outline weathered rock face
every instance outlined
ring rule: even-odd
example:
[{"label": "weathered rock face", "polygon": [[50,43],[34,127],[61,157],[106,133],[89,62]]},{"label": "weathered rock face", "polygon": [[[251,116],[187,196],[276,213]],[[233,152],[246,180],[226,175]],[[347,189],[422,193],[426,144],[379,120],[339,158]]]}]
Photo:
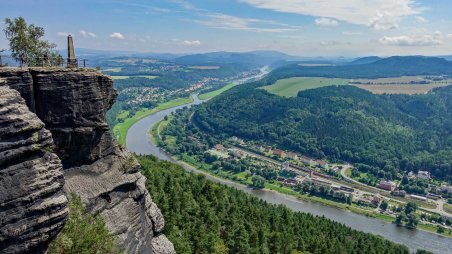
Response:
[{"label": "weathered rock face", "polygon": [[67,69],[52,70],[40,69],[31,69],[33,80],[34,94],[36,113],[53,135],[56,143],[57,153],[63,162],[64,168],[89,164],[107,155],[114,153],[117,146],[109,135],[107,122],[105,120],[105,113],[110,108],[117,96],[117,92],[112,87],[113,82],[110,78],[95,71]]},{"label": "weathered rock face", "polygon": [[67,199],[63,192],[64,179],[62,165],[56,154],[50,152],[53,146],[53,140],[50,132],[44,128],[44,124],[34,113],[30,112],[24,100],[17,91],[9,88],[5,85],[0,84],[0,253],[40,253],[45,251],[49,242],[54,238],[63,226],[67,216]]},{"label": "weathered rock face", "polygon": [[[34,105],[35,112],[51,132],[56,146],[55,152],[61,159],[64,169],[65,184],[64,189],[67,194],[74,192],[81,197],[89,211],[103,216],[111,232],[118,236],[121,245],[126,253],[174,253],[173,246],[162,233],[164,222],[161,212],[153,202],[145,186],[145,178],[139,171],[139,165],[133,157],[116,144],[108,131],[108,126],[105,119],[105,113],[111,106],[117,95],[116,91],[112,88],[112,80],[108,77],[95,71],[75,69],[46,69],[34,68],[29,70],[32,88],[21,93],[30,105]],[[16,75],[11,68],[7,75],[0,68],[0,78],[7,76],[7,84],[14,89],[18,87],[29,87],[22,77],[28,76],[16,68]]]}]

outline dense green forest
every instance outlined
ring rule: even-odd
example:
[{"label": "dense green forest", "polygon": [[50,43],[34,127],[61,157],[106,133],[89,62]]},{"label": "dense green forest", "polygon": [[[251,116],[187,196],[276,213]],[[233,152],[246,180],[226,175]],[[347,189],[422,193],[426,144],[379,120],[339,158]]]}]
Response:
[{"label": "dense green forest", "polygon": [[251,85],[243,85],[227,92],[203,105],[194,113],[193,122],[203,130],[218,138],[235,135],[250,140],[257,140],[278,145],[317,158],[328,158],[333,161],[340,160],[355,163],[361,163],[360,169],[367,171],[381,178],[401,178],[401,173],[409,171],[427,170],[437,177],[452,181],[452,87],[437,88],[430,94],[410,96],[406,95],[376,95],[352,86],[332,86],[300,92],[296,98],[285,98],[270,94],[260,89],[256,89]]},{"label": "dense green forest", "polygon": [[177,253],[303,253],[410,253],[405,246],[398,245],[371,234],[359,232],[341,224],[322,217],[318,217],[310,214],[294,212],[284,206],[271,205],[261,200],[236,189],[208,181],[204,176],[188,173],[181,166],[165,161],[159,161],[154,156],[138,157],[142,166],[142,171],[148,180],[148,188],[153,199],[162,211],[166,221],[165,234],[175,246]]}]

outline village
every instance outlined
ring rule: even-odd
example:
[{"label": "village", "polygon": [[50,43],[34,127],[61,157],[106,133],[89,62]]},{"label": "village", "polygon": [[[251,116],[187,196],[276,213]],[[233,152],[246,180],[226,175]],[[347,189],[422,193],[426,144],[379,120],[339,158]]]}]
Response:
[{"label": "village", "polygon": [[[398,183],[383,179],[376,187],[368,186],[353,179],[344,174],[353,167],[348,164],[339,164],[313,158],[290,151],[283,150],[266,145],[249,142],[236,137],[232,137],[221,144],[217,144],[206,152],[228,162],[241,161],[246,161],[257,168],[265,168],[277,171],[276,183],[282,187],[298,191],[304,191],[312,195],[318,195],[323,198],[355,206],[366,211],[372,211],[395,219],[404,206],[409,203],[415,203],[419,209],[418,214],[421,219],[422,223],[443,227],[450,230],[450,222],[452,218],[452,214],[445,211],[442,207],[446,201],[439,195],[434,193],[429,193],[425,196],[410,194],[398,189]],[[431,177],[429,173],[424,171],[419,171],[416,175],[412,171],[409,177],[427,179]],[[247,172],[249,177],[257,172]]]}]

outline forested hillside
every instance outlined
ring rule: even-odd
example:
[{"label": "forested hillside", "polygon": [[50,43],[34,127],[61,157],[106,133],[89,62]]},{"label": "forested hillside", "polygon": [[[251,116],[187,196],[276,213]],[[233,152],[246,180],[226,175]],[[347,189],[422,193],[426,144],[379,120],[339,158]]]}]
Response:
[{"label": "forested hillside", "polygon": [[218,137],[235,135],[246,139],[263,141],[318,158],[326,157],[333,161],[340,160],[356,163],[363,163],[366,169],[382,178],[395,179],[400,171],[428,170],[438,177],[451,181],[452,147],[452,87],[436,88],[433,93],[422,95],[376,95],[352,86],[333,86],[300,92],[296,98],[285,98],[273,95],[249,85],[245,85],[231,90],[203,105],[196,112],[193,118],[196,124],[205,131]]},{"label": "forested hillside", "polygon": [[409,253],[408,248],[393,243],[373,235],[360,232],[322,217],[317,217],[310,214],[296,213],[283,206],[271,205],[261,200],[236,189],[214,183],[208,180],[203,176],[187,173],[182,167],[172,163],[158,160],[154,157],[139,157],[142,167],[142,171],[148,180],[148,188],[154,201],[162,211],[166,221],[165,233],[174,245],[177,253],[257,253],[261,254],[270,253],[364,253]]}]

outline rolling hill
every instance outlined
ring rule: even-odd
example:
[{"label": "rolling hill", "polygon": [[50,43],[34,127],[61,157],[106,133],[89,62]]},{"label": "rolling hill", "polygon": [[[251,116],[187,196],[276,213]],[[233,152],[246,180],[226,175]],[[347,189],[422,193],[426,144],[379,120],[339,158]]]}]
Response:
[{"label": "rolling hill", "polygon": [[246,139],[273,144],[317,158],[327,158],[333,161],[345,161],[365,164],[377,173],[381,171],[386,178],[393,179],[401,172],[427,170],[437,177],[452,180],[452,86],[435,89],[432,93],[424,95],[377,95],[352,86],[333,86],[303,91],[293,98],[286,98],[270,94],[262,89],[257,89],[251,85],[244,85],[235,88],[213,99],[198,109],[193,118],[196,124],[203,130],[220,138],[235,135]]}]

